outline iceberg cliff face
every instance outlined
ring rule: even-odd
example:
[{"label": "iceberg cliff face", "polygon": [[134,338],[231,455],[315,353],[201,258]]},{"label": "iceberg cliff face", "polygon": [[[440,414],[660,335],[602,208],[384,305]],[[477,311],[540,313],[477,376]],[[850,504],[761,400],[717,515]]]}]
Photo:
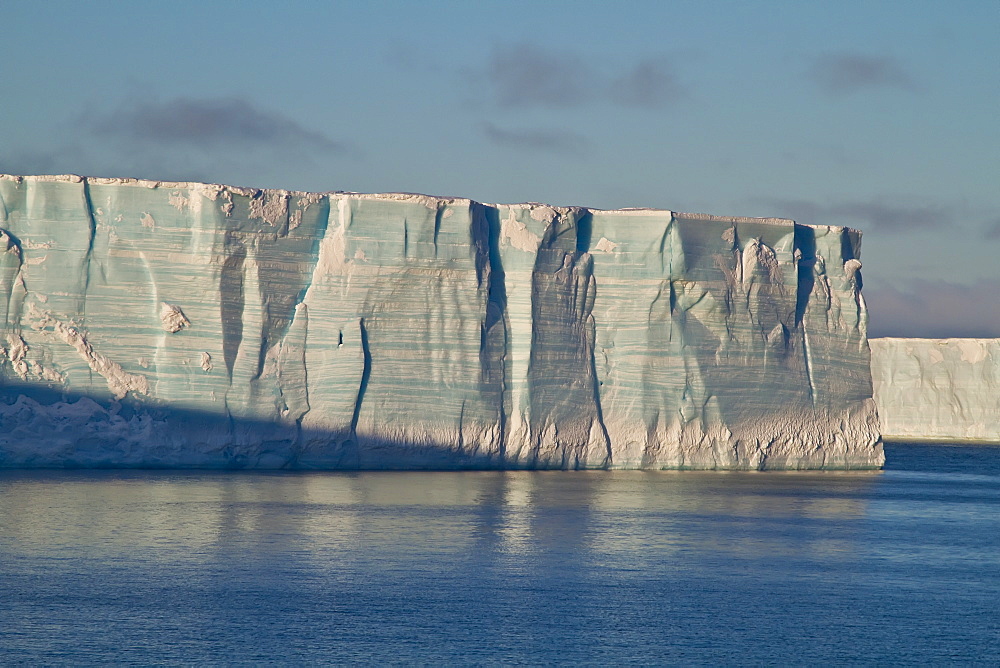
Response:
[{"label": "iceberg cliff face", "polygon": [[791,221],[713,217],[654,210],[603,211],[532,204],[498,205],[404,194],[303,193],[197,184],[71,177],[0,177],[0,466],[156,466],[358,468],[873,468],[883,461],[870,374],[865,305],[860,293],[859,233],[845,228],[803,226]]},{"label": "iceberg cliff face", "polygon": [[887,439],[903,441],[970,442],[1000,443],[1000,339],[930,339],[882,338],[871,340],[874,389],[883,432]]}]

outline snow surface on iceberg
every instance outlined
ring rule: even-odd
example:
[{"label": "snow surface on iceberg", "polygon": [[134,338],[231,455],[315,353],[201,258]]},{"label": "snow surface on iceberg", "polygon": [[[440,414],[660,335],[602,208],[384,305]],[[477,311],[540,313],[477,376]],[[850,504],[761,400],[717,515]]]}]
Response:
[{"label": "snow surface on iceberg", "polygon": [[859,232],[839,227],[813,227],[777,219],[725,218],[650,210],[605,211],[535,204],[485,205],[470,200],[405,194],[308,193],[122,179],[0,176],[0,466],[169,466],[290,468],[874,468],[883,462],[869,366],[865,305],[860,293]]},{"label": "snow surface on iceberg", "polygon": [[872,354],[872,370],[876,400],[885,438],[900,441],[971,442],[1000,443],[1000,339],[931,339],[882,338],[871,340]]}]

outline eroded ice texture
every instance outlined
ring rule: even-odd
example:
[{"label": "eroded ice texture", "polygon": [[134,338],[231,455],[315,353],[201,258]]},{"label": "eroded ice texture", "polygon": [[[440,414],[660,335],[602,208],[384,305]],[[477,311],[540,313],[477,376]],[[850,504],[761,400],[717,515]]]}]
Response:
[{"label": "eroded ice texture", "polygon": [[887,439],[902,441],[922,441],[955,442],[968,441],[1000,443],[1000,339],[931,339],[881,338],[871,340],[874,389],[883,432]]},{"label": "eroded ice texture", "polygon": [[416,195],[313,194],[196,184],[71,177],[0,177],[0,313],[3,337],[0,466],[159,466],[401,468],[535,467],[540,468],[871,468],[883,461],[872,391],[864,302],[860,293],[859,233],[841,227],[810,227],[783,220],[722,218],[649,210],[602,211],[531,204],[498,206]]}]

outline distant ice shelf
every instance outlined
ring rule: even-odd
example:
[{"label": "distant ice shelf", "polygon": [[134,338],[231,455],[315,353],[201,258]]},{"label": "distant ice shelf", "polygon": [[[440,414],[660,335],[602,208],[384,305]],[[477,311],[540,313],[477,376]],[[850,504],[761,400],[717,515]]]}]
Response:
[{"label": "distant ice shelf", "polygon": [[849,228],[800,225],[789,220],[719,217],[643,209],[608,211],[538,204],[486,205],[466,199],[404,194],[312,193],[106,178],[0,176],[0,467],[81,466],[380,469],[531,468],[753,469],[878,468],[883,462],[866,335],[867,313],[860,289],[860,233]]},{"label": "distant ice shelf", "polygon": [[882,338],[871,340],[874,387],[884,437],[888,440],[911,441],[1000,443],[1000,339],[933,339]]}]

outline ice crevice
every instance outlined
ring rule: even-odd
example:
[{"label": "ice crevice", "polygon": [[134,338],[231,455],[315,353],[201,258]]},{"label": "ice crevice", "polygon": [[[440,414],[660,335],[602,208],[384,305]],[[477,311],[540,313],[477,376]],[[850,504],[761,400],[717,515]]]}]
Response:
[{"label": "ice crevice", "polygon": [[[81,297],[86,296],[91,278],[90,275],[91,259],[93,255],[97,227],[95,215],[95,210],[91,196],[90,184],[88,180],[82,180],[83,196],[85,201],[86,217],[86,221],[88,228],[88,235],[86,247],[81,268],[81,275],[83,278],[83,284],[81,292]],[[81,320],[86,321],[86,303],[84,298],[81,310]]]},{"label": "ice crevice", "polygon": [[[0,420],[15,426],[0,435],[0,466],[63,465],[349,468],[643,468],[655,469],[876,468],[883,462],[866,337],[867,311],[860,290],[859,233],[845,228],[803,225],[789,220],[712,216],[646,209],[602,210],[534,204],[499,205],[407,194],[312,193],[125,179],[0,176],[0,316]],[[75,432],[54,415],[79,415]],[[974,410],[965,398],[954,409],[966,417]]]}]

